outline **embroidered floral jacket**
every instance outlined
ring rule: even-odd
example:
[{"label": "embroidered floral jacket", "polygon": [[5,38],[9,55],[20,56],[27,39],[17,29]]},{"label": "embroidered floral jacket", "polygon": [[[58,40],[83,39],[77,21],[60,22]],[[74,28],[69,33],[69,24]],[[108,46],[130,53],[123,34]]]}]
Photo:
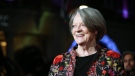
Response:
[{"label": "embroidered floral jacket", "polygon": [[[97,47],[98,51],[97,55],[94,60],[89,69],[87,72],[87,75],[90,76],[123,76],[124,72],[122,60],[120,54],[117,53],[111,50],[109,50],[98,47],[98,49]],[[75,67],[76,59],[75,60],[76,54],[75,49],[72,49],[71,51],[57,56],[55,57],[53,62],[50,68],[50,70],[48,76],[73,76]]]}]

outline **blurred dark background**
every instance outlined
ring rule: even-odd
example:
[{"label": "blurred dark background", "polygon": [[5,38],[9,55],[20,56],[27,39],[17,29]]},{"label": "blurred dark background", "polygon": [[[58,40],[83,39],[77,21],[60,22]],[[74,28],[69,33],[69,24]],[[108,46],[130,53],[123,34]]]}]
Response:
[{"label": "blurred dark background", "polygon": [[134,43],[135,43],[135,10],[135,1],[133,0],[0,0],[0,54],[0,76],[47,76],[51,63],[52,65],[53,58],[57,55],[67,51],[71,45],[73,41],[73,39],[70,33],[68,25],[68,15],[71,10],[82,5],[86,5],[97,9],[101,12],[104,17],[106,21],[107,27],[107,34],[116,44],[118,48],[121,53],[125,51],[135,51]]}]

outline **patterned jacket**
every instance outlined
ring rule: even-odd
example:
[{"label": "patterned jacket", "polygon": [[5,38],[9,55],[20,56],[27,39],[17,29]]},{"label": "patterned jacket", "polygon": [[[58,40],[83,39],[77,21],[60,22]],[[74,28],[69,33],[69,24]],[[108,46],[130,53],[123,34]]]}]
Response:
[{"label": "patterned jacket", "polygon": [[[96,56],[95,55],[94,60],[89,69],[87,72],[87,75],[90,76],[125,76],[123,75],[124,73],[123,64],[120,54],[117,53],[111,50],[108,50],[104,48],[102,48],[99,46],[95,47],[97,48],[98,52]],[[50,70],[48,76],[73,76],[75,67],[76,59],[75,60],[76,55],[75,48],[74,48],[69,52],[67,52],[63,54],[59,55],[55,57],[53,62],[50,68]]]}]

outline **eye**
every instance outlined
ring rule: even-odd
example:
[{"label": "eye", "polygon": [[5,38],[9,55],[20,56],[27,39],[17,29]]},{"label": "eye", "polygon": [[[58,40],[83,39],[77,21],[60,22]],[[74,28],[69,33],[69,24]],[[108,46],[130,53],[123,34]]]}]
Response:
[{"label": "eye", "polygon": [[75,25],[72,25],[72,29],[74,26]]},{"label": "eye", "polygon": [[85,24],[83,23],[80,25],[85,26]]},{"label": "eye", "polygon": [[128,61],[132,61],[131,62],[135,60],[131,59]]},{"label": "eye", "polygon": [[77,25],[72,25],[72,28],[76,26]]},{"label": "eye", "polygon": [[124,63],[128,62],[126,61],[128,60],[123,60]]}]

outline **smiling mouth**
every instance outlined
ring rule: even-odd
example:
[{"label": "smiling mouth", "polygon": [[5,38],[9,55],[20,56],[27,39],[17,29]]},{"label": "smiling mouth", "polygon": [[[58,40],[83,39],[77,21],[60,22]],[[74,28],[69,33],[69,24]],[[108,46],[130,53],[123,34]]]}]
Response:
[{"label": "smiling mouth", "polygon": [[75,36],[78,37],[84,37],[82,36]]},{"label": "smiling mouth", "polygon": [[77,37],[81,37],[85,35],[76,35]]}]

